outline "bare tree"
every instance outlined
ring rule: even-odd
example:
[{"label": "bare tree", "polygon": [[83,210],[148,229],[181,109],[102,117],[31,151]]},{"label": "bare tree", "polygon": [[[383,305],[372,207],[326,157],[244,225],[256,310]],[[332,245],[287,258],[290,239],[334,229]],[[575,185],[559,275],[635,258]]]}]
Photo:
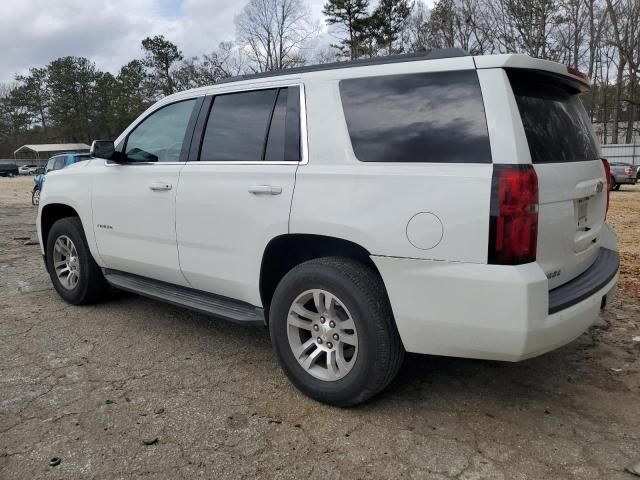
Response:
[{"label": "bare tree", "polygon": [[303,52],[306,42],[316,35],[319,29],[310,19],[310,10],[301,0],[250,0],[241,14],[235,18],[238,39],[241,45],[245,47],[253,65],[249,65],[253,70],[262,72],[292,67],[304,63]]},{"label": "bare tree", "polygon": [[582,0],[561,0],[559,4],[556,29],[554,29],[559,51],[559,61],[578,69],[583,62],[588,50],[587,37],[590,31],[586,28],[589,22],[589,12],[587,4]]},{"label": "bare tree", "polygon": [[[636,106],[640,103],[635,99],[637,88],[640,60],[640,0],[607,0],[607,10],[611,22],[613,34],[612,39],[618,53],[619,61],[616,79],[616,108],[614,120],[614,132],[615,138],[614,143],[618,142],[618,123],[621,119],[623,104],[627,111],[627,123],[625,141],[630,144],[633,138]],[[628,69],[628,79],[626,92],[623,84],[625,67]]]},{"label": "bare tree", "polygon": [[485,34],[493,37],[498,51],[525,53],[534,57],[554,60],[558,58],[558,48],[553,39],[552,32],[557,25],[558,3],[553,0],[480,0],[482,6],[479,10],[480,18],[478,24],[483,29]]},{"label": "bare tree", "polygon": [[230,42],[223,42],[219,44],[218,49],[208,54],[204,54],[200,57],[197,56],[184,60],[174,74],[175,80],[179,89],[184,90],[185,89],[215,84],[223,79],[242,74],[246,67],[246,57],[242,49]]}]

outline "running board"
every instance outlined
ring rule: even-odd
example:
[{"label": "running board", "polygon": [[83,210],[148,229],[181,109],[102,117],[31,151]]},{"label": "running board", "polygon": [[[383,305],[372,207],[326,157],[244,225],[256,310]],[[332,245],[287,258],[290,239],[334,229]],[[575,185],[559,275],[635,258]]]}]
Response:
[{"label": "running board", "polygon": [[144,277],[108,269],[103,269],[104,276],[108,283],[116,288],[138,294],[146,297],[189,309],[240,324],[262,326],[266,325],[264,310],[249,304],[225,297]]}]

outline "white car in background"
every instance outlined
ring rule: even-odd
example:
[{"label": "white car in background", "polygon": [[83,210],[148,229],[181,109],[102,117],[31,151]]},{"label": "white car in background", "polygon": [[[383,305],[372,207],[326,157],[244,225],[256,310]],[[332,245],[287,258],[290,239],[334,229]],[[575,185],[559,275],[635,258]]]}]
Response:
[{"label": "white car in background", "polygon": [[589,89],[589,80],[566,66],[521,55],[471,56],[449,50],[307,67],[241,78],[168,96],[147,110],[114,141],[94,141],[92,159],[49,174],[41,196],[37,224],[42,251],[55,290],[72,305],[96,302],[112,286],[244,324],[267,325],[280,364],[293,383],[310,397],[336,406],[356,405],[381,391],[397,374],[405,352],[512,361],[537,356],[570,342],[592,325],[613,294],[620,270],[616,236],[605,221],[609,202],[609,166],[602,156],[579,95]]},{"label": "white car in background", "polygon": [[38,165],[25,165],[18,167],[18,171],[20,175],[33,175],[36,171],[38,167],[36,166]]}]

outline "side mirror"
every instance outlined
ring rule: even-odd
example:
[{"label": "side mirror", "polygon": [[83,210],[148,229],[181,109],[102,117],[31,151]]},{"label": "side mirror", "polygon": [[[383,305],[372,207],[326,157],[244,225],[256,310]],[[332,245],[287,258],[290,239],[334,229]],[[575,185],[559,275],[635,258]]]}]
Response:
[{"label": "side mirror", "polygon": [[93,140],[90,150],[91,155],[94,157],[106,159],[112,159],[115,153],[115,149],[114,142],[110,140]]}]

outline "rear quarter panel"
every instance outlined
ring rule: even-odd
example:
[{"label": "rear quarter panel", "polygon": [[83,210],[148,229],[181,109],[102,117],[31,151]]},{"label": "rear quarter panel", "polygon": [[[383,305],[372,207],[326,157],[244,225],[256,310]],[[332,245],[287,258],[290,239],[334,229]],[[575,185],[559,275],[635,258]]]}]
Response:
[{"label": "rear quarter panel", "polygon": [[[323,75],[305,81],[308,134],[309,163],[298,168],[290,221],[290,233],[305,233],[331,236],[352,241],[364,247],[373,255],[482,263],[487,262],[488,226],[492,164],[402,163],[365,163],[358,160],[353,152],[342,107],[338,82],[334,72],[328,71]],[[438,218],[442,226],[441,237],[434,247],[426,249],[415,246],[407,239],[407,226],[412,217],[422,212],[432,214]],[[474,68],[471,56],[444,61],[414,62],[398,66],[403,71],[370,69],[366,72],[371,75],[466,69]],[[339,75],[357,75],[356,69],[347,69]]]}]

